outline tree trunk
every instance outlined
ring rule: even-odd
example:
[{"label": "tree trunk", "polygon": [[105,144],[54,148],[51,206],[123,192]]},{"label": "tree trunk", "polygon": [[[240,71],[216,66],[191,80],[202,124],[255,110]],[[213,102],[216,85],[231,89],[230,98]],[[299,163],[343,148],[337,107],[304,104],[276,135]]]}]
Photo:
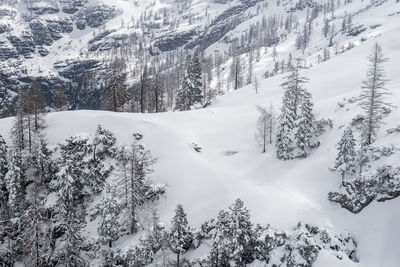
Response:
[{"label": "tree trunk", "polygon": [[28,134],[29,148],[29,152],[31,155],[32,151],[32,143],[31,128],[31,119],[29,114],[28,116]]}]

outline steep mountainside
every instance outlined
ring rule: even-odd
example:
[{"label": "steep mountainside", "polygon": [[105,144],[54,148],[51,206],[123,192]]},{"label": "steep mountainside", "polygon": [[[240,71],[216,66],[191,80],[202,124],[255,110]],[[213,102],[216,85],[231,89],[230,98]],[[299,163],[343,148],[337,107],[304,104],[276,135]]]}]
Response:
[{"label": "steep mountainside", "polygon": [[[98,239],[102,223],[97,208],[103,196],[109,193],[104,185],[97,192],[93,184],[84,185],[84,202],[80,206],[83,223],[82,257],[89,266],[106,266],[107,261],[118,266],[175,266],[176,252],[169,249],[170,243],[154,248],[155,228],[172,236],[174,209],[181,203],[187,212],[191,235],[191,246],[185,248],[180,256],[184,266],[223,266],[209,261],[216,246],[223,250],[224,233],[218,235],[216,221],[231,224],[238,197],[243,200],[251,215],[251,223],[265,225],[253,231],[259,234],[256,255],[246,266],[363,267],[398,267],[400,260],[398,240],[400,236],[400,74],[400,4],[397,0],[364,1],[314,1],[200,0],[186,1],[170,0],[136,1],[111,0],[91,1],[81,0],[29,1],[4,2],[0,9],[0,76],[5,87],[12,92],[2,104],[5,110],[20,87],[36,79],[45,93],[51,110],[55,86],[62,82],[67,92],[71,109],[98,108],[102,71],[107,71],[106,64],[111,57],[119,55],[127,58],[129,73],[128,83],[133,91],[140,80],[140,62],[156,62],[162,74],[176,78],[170,71],[180,64],[179,54],[194,50],[200,51],[214,62],[209,69],[203,64],[203,72],[212,74],[207,84],[219,93],[209,104],[182,112],[173,112],[175,94],[165,91],[166,99],[172,98],[170,105],[159,113],[142,113],[76,110],[47,113],[43,134],[47,140],[55,161],[62,166],[54,181],[50,182],[44,205],[53,216],[49,220],[58,230],[57,219],[60,199],[65,196],[56,186],[72,156],[84,154],[81,160],[90,163],[97,156],[96,149],[102,152],[101,171],[108,170],[103,183],[117,187],[118,202],[124,203],[123,172],[119,165],[120,145],[136,144],[128,149],[148,149],[157,160],[153,172],[146,172],[154,183],[148,185],[146,197],[155,203],[139,205],[137,217],[138,231],[130,234],[124,223],[128,208],[121,205],[118,211],[121,231],[113,241],[112,247]],[[284,92],[282,86],[296,57],[302,57],[301,75],[309,79],[303,86],[312,94],[314,112],[319,129],[315,137],[315,145],[306,157],[280,161],[276,156],[275,135],[263,154],[255,139],[259,107],[271,106],[276,116],[280,114]],[[383,63],[387,80],[385,86],[391,94],[384,97],[391,106],[385,112],[377,136],[367,152],[368,159],[360,172],[346,186],[338,172],[332,171],[337,154],[337,145],[345,129],[353,129],[358,151],[362,151],[362,126],[365,120],[364,110],[360,106],[360,94],[369,64],[368,57],[377,42],[389,60]],[[12,117],[0,119],[0,134],[11,148],[13,142],[12,129],[17,120]],[[241,66],[242,85],[235,91],[232,71],[238,59]],[[62,231],[54,233],[52,252],[63,246]],[[91,72],[95,77],[93,84],[82,86],[82,74]],[[332,192],[351,198],[354,202],[332,198]],[[329,4],[334,2],[335,10],[329,10]],[[231,266],[241,266],[232,260]],[[369,182],[374,184],[370,187],[363,187]]]},{"label": "steep mountainside", "polygon": [[[134,96],[144,63],[153,69],[151,75],[160,74],[163,80],[163,93],[166,97],[165,110],[173,109],[176,89],[179,85],[181,68],[186,53],[196,51],[203,55],[203,68],[214,71],[207,76],[213,88],[217,87],[216,67],[229,60],[234,55],[257,51],[257,62],[261,53],[271,53],[275,45],[281,60],[286,60],[290,51],[292,56],[303,55],[310,61],[306,64],[315,64],[330,55],[343,51],[379,34],[382,23],[362,20],[368,10],[374,9],[386,1],[342,2],[292,0],[280,1],[255,0],[227,1],[211,0],[205,1],[191,0],[117,1],[58,0],[50,1],[28,0],[2,0],[0,8],[0,48],[1,108],[5,116],[16,111],[12,107],[21,88],[30,87],[33,81],[37,81],[46,97],[49,106],[53,107],[56,87],[61,85],[68,95],[69,109],[100,109],[104,86],[103,73],[107,71],[108,64],[114,57],[123,57],[127,65],[129,89]],[[303,30],[305,24],[309,25],[310,44],[294,51],[296,40]],[[269,74],[281,68],[274,62],[269,62]],[[389,21],[397,20],[398,15],[394,9],[388,16]],[[225,90],[229,84],[228,78],[218,82]],[[243,59],[243,69],[247,71],[247,59]],[[228,73],[229,68],[224,66],[222,72]]]}]

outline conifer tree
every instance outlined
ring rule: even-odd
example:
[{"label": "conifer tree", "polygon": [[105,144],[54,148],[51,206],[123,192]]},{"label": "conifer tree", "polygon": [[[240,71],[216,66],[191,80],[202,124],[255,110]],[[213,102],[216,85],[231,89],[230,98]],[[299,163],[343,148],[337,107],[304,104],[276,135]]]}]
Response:
[{"label": "conifer tree", "polygon": [[243,81],[242,69],[241,60],[239,55],[235,55],[232,60],[232,63],[230,73],[233,84],[234,90],[236,90],[241,87],[242,87]]},{"label": "conifer tree", "polygon": [[356,172],[356,162],[355,141],[352,130],[349,126],[344,132],[337,146],[338,152],[335,162],[334,169],[341,174],[342,180],[342,184],[343,186],[346,176],[347,175],[354,175]]},{"label": "conifer tree", "polygon": [[190,94],[190,99],[189,103],[190,105],[194,105],[200,103],[202,103],[204,95],[203,96],[202,91],[201,89],[203,85],[202,84],[202,69],[200,60],[197,54],[194,54],[191,61],[190,69],[191,79]]},{"label": "conifer tree", "polygon": [[386,109],[391,106],[384,99],[389,93],[385,87],[386,80],[383,65],[388,59],[384,57],[381,47],[376,43],[373,48],[372,54],[368,58],[370,64],[367,73],[367,79],[363,81],[362,91],[360,97],[360,104],[365,113],[365,120],[364,124],[365,138],[363,141],[366,145],[370,145],[374,140],[381,125]]},{"label": "conifer tree", "polygon": [[65,232],[62,240],[64,243],[59,254],[60,262],[63,263],[67,267],[73,267],[86,266],[84,259],[82,259],[81,254],[81,250],[83,239],[81,232],[83,227],[83,223],[76,213],[75,209],[69,209],[64,210],[63,217],[61,224]]},{"label": "conifer tree", "polygon": [[18,96],[18,100],[16,106],[16,115],[14,119],[11,131],[11,135],[13,139],[14,144],[21,152],[24,148],[25,149],[27,141],[26,126],[26,107],[28,100],[27,92],[26,90],[21,88],[19,91]]},{"label": "conifer tree", "polygon": [[48,243],[49,239],[46,237],[45,226],[45,210],[41,199],[39,195],[39,182],[37,176],[33,185],[33,190],[29,204],[28,208],[24,211],[20,218],[21,218],[22,237],[24,253],[26,263],[30,266],[34,266],[38,267],[46,264],[48,253],[47,249],[49,248]]},{"label": "conifer tree", "polygon": [[127,102],[129,98],[129,94],[126,88],[126,78],[127,80],[126,66],[125,62],[121,59],[117,58],[111,62],[104,76],[105,82],[105,87],[102,93],[102,105],[104,109],[116,112],[120,110],[123,105]]},{"label": "conifer tree", "polygon": [[238,199],[229,207],[229,211],[220,211],[215,224],[215,231],[213,236],[213,240],[209,257],[211,266],[231,266],[232,262],[236,266],[244,266],[254,261],[254,252],[255,237],[252,224],[250,221],[250,214],[248,210],[244,205],[243,200]]},{"label": "conifer tree", "polygon": [[84,168],[83,160],[87,149],[88,148],[84,145],[87,140],[76,137],[72,137],[66,140],[66,144],[60,145],[61,161],[61,166],[62,166],[57,174],[57,179],[59,183],[59,193],[60,197],[59,200],[61,204],[65,211],[76,206],[81,198],[81,194],[84,185],[82,177]]},{"label": "conifer tree", "polygon": [[191,106],[201,103],[203,99],[202,90],[202,71],[200,61],[197,55],[191,56],[189,55],[186,60],[185,70],[183,80],[181,84],[180,88],[177,93],[175,108],[182,111],[189,110]]},{"label": "conifer tree", "polygon": [[295,141],[296,121],[299,115],[300,105],[305,91],[303,84],[308,80],[304,77],[300,76],[299,72],[300,68],[300,60],[297,58],[297,64],[286,78],[285,82],[280,85],[285,89],[282,101],[281,113],[278,126],[276,140],[276,144],[277,158],[285,160],[291,159],[295,156],[293,152],[296,145],[297,145]]},{"label": "conifer tree", "polygon": [[[8,160],[7,155],[8,157],[8,148],[6,143],[4,139],[0,133],[0,190],[3,189],[3,185],[5,185],[5,177],[8,171]],[[0,193],[1,195],[1,191]]]},{"label": "conifer tree", "polygon": [[43,128],[45,127],[45,123],[44,116],[46,105],[46,101],[44,96],[41,91],[39,84],[35,81],[32,85],[32,92],[31,92],[29,101],[30,103],[31,109],[30,113],[33,114],[34,124],[33,126],[34,132],[38,132]]},{"label": "conifer tree", "polygon": [[11,258],[10,239],[11,234],[12,236],[11,225],[10,210],[8,201],[9,195],[7,187],[7,183],[6,176],[9,168],[8,163],[8,149],[5,141],[0,134],[0,236],[3,238],[0,238],[0,246],[5,246],[2,252],[0,249],[0,267],[3,263],[6,267],[8,263],[8,265],[12,266]]},{"label": "conifer tree", "polygon": [[290,102],[290,95],[285,92],[283,103],[281,110],[281,115],[279,119],[279,124],[277,132],[276,141],[276,148],[277,158],[285,160],[291,159],[293,157],[292,153],[293,149],[293,132],[295,124],[295,118],[294,114],[292,110],[286,107],[286,103]]},{"label": "conifer tree", "polygon": [[0,113],[0,118],[6,111],[6,109],[10,103],[10,96],[11,96],[10,92],[6,87],[2,81],[0,79],[0,108],[1,112]]},{"label": "conifer tree", "polygon": [[83,266],[84,262],[80,255],[81,246],[83,241],[81,230],[83,226],[82,222],[78,216],[78,203],[81,197],[82,186],[80,174],[82,174],[79,166],[76,161],[80,159],[74,155],[77,151],[74,153],[69,153],[72,152],[62,148],[62,155],[63,159],[66,164],[60,170],[58,174],[59,186],[59,194],[60,196],[58,200],[61,211],[60,223],[65,233],[62,239],[63,245],[59,253],[60,260],[67,266]]},{"label": "conifer tree", "polygon": [[9,203],[12,211],[15,215],[19,215],[23,210],[25,205],[26,191],[26,172],[21,153],[18,149],[14,149],[10,151],[9,168],[6,179],[7,181],[7,188],[9,195]]},{"label": "conifer tree", "polygon": [[99,204],[98,208],[100,213],[101,219],[100,224],[98,228],[98,232],[101,240],[104,244],[108,244],[109,248],[113,247],[112,246],[112,242],[118,239],[120,228],[119,230],[120,225],[118,219],[120,211],[120,206],[117,200],[115,189],[107,185],[106,189],[106,193]]},{"label": "conifer tree", "polygon": [[140,111],[141,113],[145,113],[146,109],[146,101],[147,103],[146,94],[146,89],[148,89],[150,82],[147,65],[147,63],[144,63],[143,69],[140,76]]},{"label": "conifer tree", "polygon": [[12,220],[12,212],[10,206],[8,202],[8,192],[3,188],[2,192],[4,199],[0,200],[1,201],[0,205],[0,234],[1,238],[0,243],[2,249],[0,249],[0,266],[12,266],[17,260],[18,254],[15,250],[15,244],[18,242],[14,239],[17,234],[16,229]]},{"label": "conifer tree", "polygon": [[170,237],[169,241],[171,249],[177,256],[177,267],[181,266],[180,265],[180,257],[184,252],[190,248],[191,244],[193,238],[191,230],[188,224],[187,216],[181,204],[178,204],[175,211],[175,215],[170,223],[172,224]]},{"label": "conifer tree", "polygon": [[243,266],[250,263],[254,260],[253,255],[254,251],[252,250],[253,240],[252,224],[250,221],[250,214],[248,209],[244,206],[244,202],[240,199],[236,199],[233,205],[229,206],[230,214],[230,224],[231,242],[233,258],[237,266]]},{"label": "conifer tree", "polygon": [[65,93],[64,88],[60,85],[59,85],[56,90],[54,98],[54,108],[58,111],[67,110],[68,108],[68,99]]},{"label": "conifer tree", "polygon": [[296,122],[297,126],[297,130],[295,136],[295,140],[297,147],[299,151],[298,154],[299,157],[307,157],[307,150],[311,144],[311,140],[313,136],[315,125],[315,121],[313,113],[313,105],[311,95],[308,91],[304,90],[302,99],[301,103],[299,116]]},{"label": "conifer tree", "polygon": [[134,136],[135,140],[131,147],[126,159],[126,168],[128,169],[128,173],[123,173],[122,178],[128,193],[127,203],[129,214],[128,220],[128,225],[130,225],[130,232],[132,234],[138,231],[137,211],[138,207],[146,201],[150,195],[151,188],[151,184],[147,176],[153,171],[152,168],[156,160],[152,155],[150,151],[145,149],[143,145],[139,143],[142,138],[141,134],[136,133]]},{"label": "conifer tree", "polygon": [[308,82],[308,79],[300,75],[301,64],[302,60],[298,58],[296,58],[296,64],[292,69],[290,73],[285,79],[286,81],[281,84],[281,87],[286,91],[290,91],[288,92],[291,98],[294,98],[287,104],[289,104],[288,108],[290,108],[293,112],[295,117],[297,118],[298,113],[303,94],[304,90],[304,84]]},{"label": "conifer tree", "polygon": [[47,184],[49,183],[56,178],[56,175],[58,171],[58,167],[56,162],[52,157],[54,152],[50,150],[46,141],[44,138],[39,136],[39,140],[37,146],[37,148],[35,148],[35,166],[41,174],[41,182]]},{"label": "conifer tree", "polygon": [[213,237],[212,236],[213,241],[209,255],[210,265],[214,267],[223,266],[230,266],[231,255],[230,240],[229,238],[230,234],[230,219],[228,211],[221,210],[218,214],[215,227],[215,231]]}]

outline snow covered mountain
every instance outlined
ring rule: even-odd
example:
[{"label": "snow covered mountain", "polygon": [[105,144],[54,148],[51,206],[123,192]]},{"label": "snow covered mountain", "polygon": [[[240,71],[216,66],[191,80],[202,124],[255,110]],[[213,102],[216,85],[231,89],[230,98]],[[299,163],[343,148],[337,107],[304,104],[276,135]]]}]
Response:
[{"label": "snow covered mountain", "polygon": [[[158,72],[171,78],[164,82],[164,91],[173,91],[176,86],[170,73],[176,73],[179,80],[179,72],[175,69],[182,65],[186,53],[194,50],[220,65],[233,55],[257,50],[257,62],[261,52],[272,53],[272,49],[261,51],[276,45],[280,60],[287,60],[288,53],[292,52],[293,57],[303,52],[310,64],[316,64],[331,54],[343,51],[379,34],[381,30],[379,21],[363,20],[370,9],[372,11],[383,2],[354,2],[336,3],[313,1],[261,1],[252,0],[230,1],[169,1],[165,0],[145,1],[104,0],[92,1],[31,1],[3,1],[0,6],[0,56],[2,89],[8,91],[0,94],[3,113],[12,114],[16,96],[21,87],[29,87],[33,81],[38,82],[50,106],[54,106],[55,91],[58,86],[62,86],[68,96],[70,109],[99,109],[102,95],[102,86],[104,82],[100,74],[107,69],[108,62],[117,56],[124,56],[127,66],[130,90],[134,91],[145,61]],[[309,36],[312,44],[296,52],[291,51],[297,35],[304,27],[306,20],[312,20]],[[387,14],[389,21],[395,21],[398,15],[394,9],[393,13]],[[280,66],[274,66],[275,62],[270,62],[269,73]],[[172,109],[172,105],[168,103],[166,109]],[[325,49],[330,44],[330,49]]]},{"label": "snow covered mountain", "polygon": [[[73,0],[51,1],[19,1],[2,1],[0,16],[0,40],[2,45],[0,49],[1,75],[4,87],[16,93],[21,86],[28,86],[33,80],[38,81],[49,103],[53,102],[55,87],[61,84],[67,92],[72,108],[99,108],[91,98],[97,97],[97,88],[85,88],[86,93],[79,96],[83,82],[82,73],[100,72],[113,55],[126,54],[131,60],[129,68],[133,73],[131,78],[135,78],[135,65],[139,59],[147,61],[164,61],[171,52],[175,54],[181,49],[192,49],[196,47],[202,50],[219,41],[230,31],[250,16],[249,10],[262,2],[253,0],[233,1],[169,1],[165,0],[145,1],[102,1]],[[8,108],[12,103],[13,97],[9,96],[9,101]]]},{"label": "snow covered mountain", "polygon": [[[0,39],[1,79],[8,91],[14,91],[6,97],[10,102],[20,84],[28,84],[34,79],[38,80],[51,106],[55,85],[61,82],[66,89],[72,109],[93,107],[94,103],[75,97],[81,89],[77,77],[83,70],[104,71],[103,63],[115,53],[132,53],[128,60],[132,67],[128,81],[133,85],[140,79],[135,66],[141,52],[145,61],[158,60],[167,62],[168,55],[194,49],[212,57],[216,54],[223,56],[222,62],[211,66],[210,87],[223,91],[207,107],[182,112],[138,113],[78,110],[74,111],[53,112],[46,115],[46,127],[43,131],[51,148],[57,148],[53,157],[62,158],[64,149],[57,146],[70,137],[94,139],[96,128],[100,125],[114,134],[118,143],[128,145],[134,142],[133,132],[143,134],[141,140],[157,159],[150,177],[158,185],[165,184],[166,193],[158,200],[159,222],[170,230],[176,204],[182,204],[187,213],[189,224],[196,228],[198,245],[185,251],[180,257],[193,265],[208,257],[215,237],[207,238],[204,222],[218,215],[239,197],[250,211],[252,222],[270,226],[259,239],[271,240],[267,260],[257,258],[247,266],[358,266],[398,267],[400,260],[398,241],[400,220],[399,174],[387,168],[377,192],[365,190],[357,200],[357,194],[364,186],[359,184],[352,188],[341,185],[341,175],[332,171],[337,153],[337,145],[345,129],[351,126],[358,141],[363,112],[358,100],[368,67],[368,57],[377,42],[389,60],[384,65],[387,80],[386,87],[391,94],[385,98],[392,106],[384,117],[375,142],[370,147],[371,159],[365,164],[362,178],[378,176],[378,169],[390,166],[395,169],[400,167],[399,109],[400,103],[400,80],[398,63],[400,59],[400,3],[396,1],[232,1],[221,0],[207,1],[77,1],[61,0],[57,1],[5,1],[0,9]],[[316,119],[325,121],[324,129],[318,137],[318,146],[305,158],[283,161],[277,159],[274,143],[266,145],[266,153],[262,153],[254,138],[259,114],[257,106],[272,106],[278,115],[284,93],[281,86],[290,71],[285,66],[295,57],[302,57],[305,67],[300,74],[310,80],[304,86],[312,94]],[[135,234],[125,234],[114,241],[113,249],[125,252],[140,244],[138,240],[149,233],[149,207],[145,207],[138,216],[141,230]],[[94,211],[103,193],[92,194],[84,204],[85,224],[82,233],[87,240],[97,240],[100,221]],[[108,246],[97,244],[97,249],[85,251],[84,259],[89,266],[104,266],[103,252]],[[152,257],[152,266],[171,266],[176,256],[171,250],[160,250]],[[231,72],[237,57],[241,61],[244,86],[234,91]],[[11,132],[15,118],[0,119],[0,133],[11,147],[13,138]],[[350,197],[355,196],[357,202],[329,201],[330,192],[338,192]],[[55,190],[46,199],[45,207],[55,209],[60,192]],[[116,168],[107,176],[107,182],[113,185],[120,183],[121,171]],[[305,34],[309,42],[300,41],[317,5],[320,13],[312,20],[312,30]],[[275,25],[271,20],[276,15],[276,32],[254,30],[259,25]],[[238,53],[232,55],[232,43],[239,43]],[[299,222],[319,228],[295,227]],[[105,165],[114,164],[115,158],[107,158]],[[252,30],[263,33],[252,39]],[[97,94],[88,93],[87,100]]]}]

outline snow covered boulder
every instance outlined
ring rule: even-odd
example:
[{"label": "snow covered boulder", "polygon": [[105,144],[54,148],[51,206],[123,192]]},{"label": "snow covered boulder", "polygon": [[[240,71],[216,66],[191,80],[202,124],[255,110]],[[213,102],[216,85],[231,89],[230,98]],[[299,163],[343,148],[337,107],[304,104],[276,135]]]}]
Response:
[{"label": "snow covered boulder", "polygon": [[381,202],[395,198],[400,196],[400,167],[394,168],[388,165],[379,168],[371,174],[367,174],[352,181],[345,182],[341,191],[339,192],[330,192],[328,195],[329,200],[339,203],[344,208],[353,213],[358,213],[367,206],[374,200]]}]

